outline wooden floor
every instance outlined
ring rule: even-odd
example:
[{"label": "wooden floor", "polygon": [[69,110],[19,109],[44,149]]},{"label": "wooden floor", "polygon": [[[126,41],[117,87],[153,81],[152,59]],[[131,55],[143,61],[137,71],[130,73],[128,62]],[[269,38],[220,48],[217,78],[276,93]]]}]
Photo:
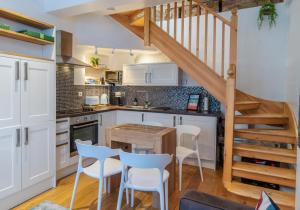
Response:
[{"label": "wooden floor", "polygon": [[[246,204],[250,206],[255,206],[255,201],[240,197],[232,194],[226,191],[222,184],[222,170],[218,170],[216,171],[208,169],[204,169],[204,182],[201,181],[198,167],[195,167],[184,165],[183,170],[183,192],[190,189],[204,192],[238,202]],[[23,210],[28,209],[46,200],[56,203],[65,207],[69,207],[69,204],[75,179],[75,175],[73,174],[59,181],[56,188],[50,190],[30,200],[13,209],[16,210]],[[74,210],[94,210],[97,206],[97,192],[98,184],[97,180],[88,177],[84,175],[81,175],[75,200]],[[154,208],[151,207],[152,197],[152,193],[135,192],[135,209],[144,209],[149,210]],[[102,210],[115,210],[117,201],[117,192],[109,194],[103,194]],[[182,194],[182,193],[178,191],[178,186],[176,186],[176,191],[169,199],[169,210],[179,210],[179,200]],[[123,196],[123,209],[126,210],[133,209],[125,205],[125,196]]]}]

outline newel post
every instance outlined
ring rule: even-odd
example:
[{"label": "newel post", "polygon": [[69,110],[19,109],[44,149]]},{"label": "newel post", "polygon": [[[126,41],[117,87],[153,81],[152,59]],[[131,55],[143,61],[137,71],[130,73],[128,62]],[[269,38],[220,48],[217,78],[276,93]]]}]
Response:
[{"label": "newel post", "polygon": [[144,9],[144,45],[146,46],[150,46],[150,28],[151,12],[151,8],[149,7]]},{"label": "newel post", "polygon": [[223,182],[226,188],[229,186],[232,180],[232,170],[233,154],[234,134],[234,130],[235,108],[235,101],[236,79],[236,75],[237,53],[237,26],[238,22],[237,9],[233,9],[231,18],[230,37],[230,66],[228,72],[227,71],[228,76],[226,84],[226,104],[225,125],[224,148],[224,155],[223,178]]}]

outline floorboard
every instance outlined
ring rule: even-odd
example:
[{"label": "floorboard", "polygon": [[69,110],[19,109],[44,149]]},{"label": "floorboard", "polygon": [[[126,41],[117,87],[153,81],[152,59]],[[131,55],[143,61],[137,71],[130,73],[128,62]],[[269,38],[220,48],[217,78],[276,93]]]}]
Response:
[{"label": "floorboard", "polygon": [[[201,182],[200,174],[198,168],[192,166],[184,165],[183,170],[183,188],[182,192],[178,192],[178,182],[176,182],[176,191],[169,199],[169,210],[179,210],[179,200],[185,190],[196,190],[234,201],[246,204],[250,206],[255,206],[255,200],[249,200],[245,198],[237,196],[226,191],[222,183],[222,170],[220,169],[215,171],[208,169],[203,169],[204,177],[204,182]],[[58,181],[57,187],[41,194],[14,208],[14,210],[22,210],[29,209],[46,200],[56,203],[65,207],[69,207],[69,204],[73,188],[73,184],[75,179],[75,173]],[[74,210],[94,210],[97,206],[97,192],[98,184],[97,180],[90,178],[85,175],[81,175],[74,204]],[[128,207],[125,203],[125,196],[123,196],[123,201],[122,210],[129,210],[133,209],[142,210],[152,210],[152,193],[136,192],[135,195],[135,207],[133,208]],[[103,194],[102,210],[115,210],[117,201],[117,192],[109,194]]]}]

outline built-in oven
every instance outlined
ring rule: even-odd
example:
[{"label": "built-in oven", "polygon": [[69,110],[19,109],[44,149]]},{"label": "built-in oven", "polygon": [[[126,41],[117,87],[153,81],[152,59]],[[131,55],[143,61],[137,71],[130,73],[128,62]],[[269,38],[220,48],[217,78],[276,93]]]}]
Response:
[{"label": "built-in oven", "polygon": [[74,117],[70,119],[70,155],[71,157],[77,155],[77,150],[75,140],[79,139],[83,141],[91,141],[93,145],[98,143],[98,122],[97,115],[86,115],[84,116]]}]

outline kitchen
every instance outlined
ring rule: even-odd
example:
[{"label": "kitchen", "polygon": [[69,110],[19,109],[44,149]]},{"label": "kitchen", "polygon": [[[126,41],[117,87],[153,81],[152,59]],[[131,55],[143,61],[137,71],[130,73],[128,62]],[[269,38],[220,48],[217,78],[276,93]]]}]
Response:
[{"label": "kitchen", "polygon": [[[56,154],[57,178],[61,178],[76,171],[78,157],[74,153],[74,143],[76,139],[92,140],[93,144],[107,145],[105,132],[107,128],[117,125],[128,123],[141,124],[148,121],[158,122],[167,127],[173,127],[184,124],[193,124],[202,128],[200,146],[200,152],[203,166],[212,169],[217,169],[217,123],[220,116],[220,103],[204,89],[200,87],[184,73],[162,53],[156,50],[143,50],[98,48],[91,46],[77,46],[74,50],[74,54],[82,63],[78,64],[74,62],[74,64],[58,63],[56,74],[57,96],[56,100],[57,120],[56,131],[57,141]],[[187,104],[190,95],[199,95],[199,107],[197,106],[196,111],[187,110]],[[100,62],[98,66],[92,67],[91,58],[97,57]],[[192,165],[197,165],[196,157],[185,160]],[[186,136],[185,146],[193,148],[192,144]]]}]

